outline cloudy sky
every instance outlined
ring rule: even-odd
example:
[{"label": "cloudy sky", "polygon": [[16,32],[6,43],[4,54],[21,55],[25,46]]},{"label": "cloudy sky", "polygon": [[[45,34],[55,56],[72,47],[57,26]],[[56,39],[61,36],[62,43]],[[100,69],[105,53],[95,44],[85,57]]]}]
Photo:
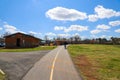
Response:
[{"label": "cloudy sky", "polygon": [[0,35],[4,34],[5,32],[14,33],[19,32],[23,32],[29,34],[33,34],[38,37],[43,38],[44,38],[45,35],[49,36],[49,38],[57,37],[58,36],[63,37],[67,37],[67,38],[75,35],[79,35],[82,38],[93,38],[102,37],[108,38],[112,36],[115,37],[120,37],[120,0],[0,0]]}]

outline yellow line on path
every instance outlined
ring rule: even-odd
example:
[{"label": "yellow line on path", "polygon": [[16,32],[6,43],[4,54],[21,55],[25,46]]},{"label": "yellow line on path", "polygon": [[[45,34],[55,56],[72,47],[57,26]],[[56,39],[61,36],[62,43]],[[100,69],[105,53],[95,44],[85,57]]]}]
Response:
[{"label": "yellow line on path", "polygon": [[53,78],[53,73],[55,65],[56,60],[60,51],[62,48],[60,49],[59,50],[56,55],[53,61],[51,71],[50,75],[50,79],[48,80],[52,80]]}]

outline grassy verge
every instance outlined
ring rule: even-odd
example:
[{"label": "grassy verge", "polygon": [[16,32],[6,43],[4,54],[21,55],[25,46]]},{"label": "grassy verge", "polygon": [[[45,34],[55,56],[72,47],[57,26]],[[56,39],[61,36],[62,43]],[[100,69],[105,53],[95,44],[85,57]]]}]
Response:
[{"label": "grassy verge", "polygon": [[16,49],[2,49],[1,47],[0,52],[25,52],[32,51],[45,50],[51,50],[57,47],[55,46],[38,46],[40,47],[32,48],[28,48]]},{"label": "grassy verge", "polygon": [[0,73],[0,80],[4,80],[5,78],[5,76]]},{"label": "grassy verge", "polygon": [[81,74],[83,75],[85,80],[120,80],[120,45],[91,45],[85,44],[81,44],[79,45],[70,45],[68,48],[68,50],[73,60],[73,61],[78,69],[80,73]]},{"label": "grassy verge", "polygon": [[0,80],[5,80],[5,75],[0,72]]}]

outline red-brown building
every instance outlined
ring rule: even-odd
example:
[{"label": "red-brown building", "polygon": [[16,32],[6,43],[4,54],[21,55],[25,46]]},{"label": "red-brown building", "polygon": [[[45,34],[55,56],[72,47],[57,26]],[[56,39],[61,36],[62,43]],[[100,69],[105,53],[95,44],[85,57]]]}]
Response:
[{"label": "red-brown building", "polygon": [[18,33],[13,34],[6,36],[5,37],[5,48],[26,48],[35,47],[39,46],[41,39],[35,37],[30,35],[18,32]]},{"label": "red-brown building", "polygon": [[55,41],[56,45],[62,45],[65,44],[63,43],[67,41],[64,40],[57,40]]}]

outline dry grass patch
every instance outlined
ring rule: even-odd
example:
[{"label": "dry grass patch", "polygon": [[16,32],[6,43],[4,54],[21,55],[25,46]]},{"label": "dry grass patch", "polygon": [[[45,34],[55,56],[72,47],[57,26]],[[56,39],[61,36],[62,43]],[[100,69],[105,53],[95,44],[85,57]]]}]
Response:
[{"label": "dry grass patch", "polygon": [[73,60],[73,61],[82,75],[83,75],[86,80],[120,80],[120,45],[91,45],[85,44],[81,44],[79,45],[70,45],[68,48],[68,50]]},{"label": "dry grass patch", "polygon": [[[5,80],[5,74],[4,74],[1,72],[0,73],[0,80]],[[0,70],[1,71],[1,68]]]},{"label": "dry grass patch", "polygon": [[14,49],[10,49],[0,48],[0,52],[27,52],[32,51],[45,50],[51,50],[57,47],[55,46],[38,46],[40,47],[30,48],[24,48]]}]

